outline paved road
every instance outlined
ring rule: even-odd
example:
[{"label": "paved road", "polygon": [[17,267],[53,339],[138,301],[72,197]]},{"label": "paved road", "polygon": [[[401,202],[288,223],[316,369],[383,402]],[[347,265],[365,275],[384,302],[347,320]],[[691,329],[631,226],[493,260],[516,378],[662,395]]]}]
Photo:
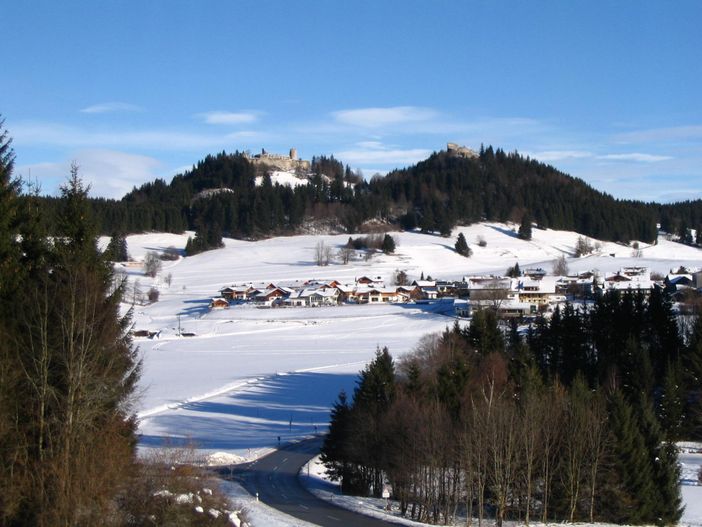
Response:
[{"label": "paved road", "polygon": [[[253,495],[258,494],[260,500],[266,504],[292,516],[323,527],[341,527],[345,526],[362,527],[386,527],[393,524],[337,507],[314,496],[303,487],[298,479],[298,473],[307,461],[319,453],[322,442],[322,437],[295,444],[286,446],[252,463],[236,466],[233,471],[234,477]],[[222,477],[228,477],[230,471],[221,471]]]}]

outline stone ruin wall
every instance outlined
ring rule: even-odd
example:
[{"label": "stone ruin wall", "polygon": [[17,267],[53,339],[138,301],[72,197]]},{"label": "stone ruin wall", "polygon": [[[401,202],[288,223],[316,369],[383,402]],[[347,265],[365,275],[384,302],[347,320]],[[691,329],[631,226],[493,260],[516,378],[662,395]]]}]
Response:
[{"label": "stone ruin wall", "polygon": [[272,154],[262,150],[261,154],[254,156],[244,155],[255,167],[264,167],[270,169],[290,172],[305,173],[309,172],[311,165],[310,161],[298,159],[296,148],[291,148],[288,156],[277,154]]}]

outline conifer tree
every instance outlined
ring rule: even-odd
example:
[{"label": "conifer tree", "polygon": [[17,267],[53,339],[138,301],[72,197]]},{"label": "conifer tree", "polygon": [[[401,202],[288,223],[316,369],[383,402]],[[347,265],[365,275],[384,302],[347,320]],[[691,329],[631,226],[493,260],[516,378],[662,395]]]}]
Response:
[{"label": "conifer tree", "polygon": [[652,516],[647,522],[663,525],[672,525],[678,522],[682,513],[682,503],[679,486],[680,476],[680,470],[677,457],[677,449],[673,443],[665,440],[664,433],[655,414],[650,398],[642,394],[635,406],[635,410],[638,415],[639,425],[646,449],[649,462],[651,466],[652,482],[654,489],[651,502],[654,507]]},{"label": "conifer tree", "polygon": [[352,489],[351,481],[352,473],[347,453],[348,447],[350,409],[345,391],[342,390],[332,408],[330,416],[329,432],[325,437],[321,452],[321,458],[332,480],[341,482],[342,491],[346,492]]},{"label": "conifer tree", "polygon": [[658,405],[657,412],[661,427],[667,441],[675,441],[681,439],[681,435],[684,422],[684,396],[681,366],[679,361],[668,363],[663,381],[662,389],[658,399]]},{"label": "conifer tree", "polygon": [[23,267],[20,263],[21,254],[17,242],[17,215],[19,182],[13,178],[14,153],[8,133],[4,128],[4,121],[0,116],[0,524],[11,523],[22,510],[22,497],[27,491],[31,478],[28,470],[19,470],[17,461],[25,459],[27,455],[21,422],[21,412],[27,401],[17,395],[21,388],[20,365],[17,360],[17,349],[10,343],[17,326],[16,301],[19,297],[18,293],[24,280]]},{"label": "conifer tree", "polygon": [[[0,272],[9,277],[17,261],[18,255],[18,248],[16,242],[17,198],[20,188],[20,182],[13,178],[13,172],[15,155],[11,145],[12,141],[7,131],[4,127],[4,120],[0,114]],[[13,286],[13,280],[0,280],[0,298],[2,298],[2,293]]]},{"label": "conifer tree", "polygon": [[115,231],[112,235],[105,252],[105,257],[109,260],[115,262],[126,262],[129,258],[126,239],[123,234]]},{"label": "conifer tree", "polygon": [[528,214],[524,214],[519,228],[518,235],[520,239],[527,240],[531,240],[532,236],[531,218]]},{"label": "conifer tree", "polygon": [[465,238],[464,234],[462,232],[458,234],[457,240],[455,244],[455,249],[457,253],[465,257],[470,257],[472,252],[469,247]]},{"label": "conifer tree", "polygon": [[[57,233],[52,246],[41,248],[41,232],[26,230],[25,257],[26,280],[20,275],[22,294],[11,297],[16,324],[0,328],[3,338],[0,371],[9,361],[20,374],[9,383],[0,383],[5,401],[16,401],[11,407],[17,424],[12,430],[17,446],[12,459],[3,459],[0,488],[4,488],[10,478],[15,492],[9,493],[12,503],[0,507],[8,524],[55,525],[89,525],[98,523],[113,509],[116,493],[129,474],[134,452],[135,424],[131,416],[130,398],[138,376],[139,362],[127,336],[128,317],[120,318],[119,307],[122,289],[113,287],[111,269],[97,248],[96,230],[91,223],[87,192],[73,166],[70,180],[62,188],[61,211],[56,223]],[[7,276],[3,272],[0,282],[5,282]]]},{"label": "conifer tree", "polygon": [[396,245],[393,237],[389,234],[385,234],[383,239],[382,246],[382,251],[386,254],[390,254],[395,252]]},{"label": "conifer tree", "polygon": [[632,524],[655,523],[658,503],[650,455],[639,427],[639,423],[630,406],[619,391],[611,395],[609,413],[613,460],[613,471],[609,478],[607,490],[612,494],[606,498],[609,508],[605,516],[618,523],[628,523]]},{"label": "conifer tree", "polygon": [[517,278],[521,276],[521,270],[517,261],[514,266],[508,268],[506,272],[506,275],[512,278]]}]

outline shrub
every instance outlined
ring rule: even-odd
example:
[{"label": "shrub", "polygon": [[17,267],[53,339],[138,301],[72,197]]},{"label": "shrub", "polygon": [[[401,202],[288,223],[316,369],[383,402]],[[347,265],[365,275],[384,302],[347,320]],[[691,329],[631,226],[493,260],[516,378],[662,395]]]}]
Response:
[{"label": "shrub", "polygon": [[179,250],[173,246],[169,246],[164,252],[159,255],[160,260],[167,261],[173,261],[178,259],[180,255]]},{"label": "shrub", "polygon": [[154,287],[151,287],[148,293],[148,299],[150,303],[153,303],[158,302],[160,293],[159,294],[159,290]]}]

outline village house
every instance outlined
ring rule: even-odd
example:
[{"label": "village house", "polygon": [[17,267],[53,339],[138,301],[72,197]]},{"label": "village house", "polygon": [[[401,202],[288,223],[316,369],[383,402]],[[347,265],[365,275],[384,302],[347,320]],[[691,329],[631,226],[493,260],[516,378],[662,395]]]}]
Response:
[{"label": "village house", "polygon": [[253,299],[255,305],[264,306],[269,306],[278,305],[282,303],[284,299],[288,297],[293,292],[290,289],[279,287],[270,284],[268,288],[254,296]]},{"label": "village house", "polygon": [[464,277],[463,281],[466,283],[466,290],[468,294],[468,298],[476,300],[487,300],[498,301],[509,300],[518,301],[519,298],[516,286],[518,282],[514,279],[507,277],[490,275],[486,276],[480,276]]},{"label": "village house", "polygon": [[422,298],[422,293],[420,288],[416,286],[408,285],[410,286],[397,286],[397,293],[403,295],[408,299],[405,301],[415,301]]},{"label": "village house", "polygon": [[650,294],[655,285],[650,276],[650,271],[644,267],[625,267],[615,273],[605,275],[603,287],[605,292],[615,290],[623,292],[639,292],[647,296]]},{"label": "village house", "polygon": [[365,276],[359,277],[361,278],[356,278],[355,282],[359,285],[365,285],[376,286],[380,287],[384,286],[384,282],[381,277],[377,277],[373,278]]},{"label": "village house", "polygon": [[234,285],[226,287],[220,290],[220,295],[225,298],[232,301],[246,301],[252,298],[262,291],[249,284],[247,285]]},{"label": "village house", "polygon": [[437,282],[432,280],[415,280],[411,284],[419,289],[419,299],[432,300],[439,298],[439,291],[437,287]]},{"label": "village house", "polygon": [[358,288],[356,292],[356,296],[358,304],[390,303],[396,303],[410,299],[408,294],[398,293],[397,289],[393,287],[368,287],[366,288]]},{"label": "village house", "polygon": [[556,294],[556,284],[557,278],[553,276],[546,276],[537,280],[527,277],[518,279],[517,284],[518,301],[524,303],[530,303],[538,306],[549,303]]},{"label": "village house", "polygon": [[230,306],[229,302],[226,298],[222,297],[215,297],[211,299],[209,306],[210,309],[228,309]]},{"label": "village house", "polygon": [[309,307],[330,306],[339,304],[339,290],[335,288],[326,287],[328,288],[308,288],[301,290],[292,291],[284,301],[285,305],[298,307],[300,306]]},{"label": "village house", "polygon": [[556,295],[562,295],[572,300],[577,299],[585,299],[592,298],[599,288],[597,275],[590,271],[558,278],[556,282]]}]

